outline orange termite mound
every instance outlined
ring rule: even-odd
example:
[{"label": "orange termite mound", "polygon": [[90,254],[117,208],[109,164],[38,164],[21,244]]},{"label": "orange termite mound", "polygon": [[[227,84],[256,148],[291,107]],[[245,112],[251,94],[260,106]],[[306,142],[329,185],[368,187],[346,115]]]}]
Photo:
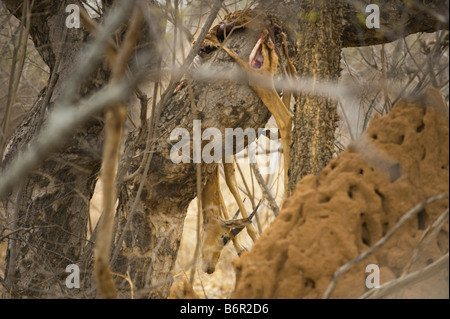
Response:
[{"label": "orange termite mound", "polygon": [[[449,193],[449,129],[448,108],[439,91],[430,88],[420,96],[399,101],[388,115],[374,118],[365,134],[326,166],[318,176],[307,176],[298,184],[277,218],[256,243],[254,247],[235,261],[237,277],[235,291],[230,298],[321,298],[338,268],[359,255],[383,237],[399,220],[402,216],[417,204],[437,195]],[[330,298],[357,298],[367,291],[366,282],[366,265],[373,264],[379,266],[381,284],[400,276],[409,262],[422,234],[448,207],[448,200],[439,200],[427,206],[398,230],[393,237],[366,259],[356,264],[338,279]],[[387,297],[412,298],[448,298],[448,264],[430,278]],[[409,271],[418,270],[435,261],[449,251],[449,229],[448,221],[433,241],[429,244]]]}]

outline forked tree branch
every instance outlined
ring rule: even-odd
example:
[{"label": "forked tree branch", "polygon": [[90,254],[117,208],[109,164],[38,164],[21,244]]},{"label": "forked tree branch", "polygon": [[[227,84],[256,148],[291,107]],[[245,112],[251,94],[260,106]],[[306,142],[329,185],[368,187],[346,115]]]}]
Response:
[{"label": "forked tree branch", "polygon": [[[448,13],[449,5],[449,0],[429,0],[431,1],[417,0],[410,1],[402,0],[381,0],[377,1],[369,0],[342,0],[344,5],[343,12],[344,19],[343,23],[344,27],[342,42],[343,47],[357,47],[381,44],[391,42],[415,33],[422,32],[432,33],[441,30],[449,30],[449,17]],[[271,9],[279,13],[283,18],[290,30],[301,34],[308,30],[298,30],[293,22],[299,19],[310,17],[309,13],[307,8],[309,1],[305,0],[298,0],[290,1],[286,0],[278,1],[272,1],[260,0],[259,4],[261,8],[267,10]],[[380,11],[380,28],[368,28],[366,25],[366,19],[370,12],[366,13],[366,7],[370,4],[378,4]]]}]

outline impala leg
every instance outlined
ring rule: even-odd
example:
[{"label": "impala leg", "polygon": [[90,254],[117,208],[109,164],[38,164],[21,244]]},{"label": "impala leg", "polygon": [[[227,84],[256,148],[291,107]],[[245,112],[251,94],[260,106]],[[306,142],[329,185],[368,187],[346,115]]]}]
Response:
[{"label": "impala leg", "polygon": [[273,43],[269,38],[266,42],[262,41],[258,41],[252,53],[261,50],[262,60],[262,68],[252,68],[249,63],[244,61],[233,51],[223,46],[223,48],[247,74],[248,78],[249,84],[275,118],[281,136],[284,155],[284,197],[287,198],[289,183],[288,173],[290,162],[290,148],[291,140],[292,114],[289,108],[289,104],[285,105],[279,96],[275,88],[273,81],[273,76],[276,70],[278,63],[278,58],[275,52]]},{"label": "impala leg", "polygon": [[[227,209],[221,192],[219,192],[220,199],[220,203],[222,208],[223,215],[223,219],[226,221],[230,220],[231,217],[230,216]],[[246,250],[240,243],[237,237],[233,237],[232,240],[234,246],[238,255],[240,256],[244,250],[245,252]],[[217,168],[219,172],[219,165],[217,165]],[[220,184],[218,186],[220,189]]]},{"label": "impala leg", "polygon": [[[236,202],[243,217],[248,218],[249,217],[239,193],[239,192],[235,175],[235,162],[233,156],[233,160],[230,164],[225,161],[223,162],[226,183]],[[255,227],[250,223],[247,227],[248,234],[252,239],[255,243],[258,237]]]},{"label": "impala leg", "polygon": [[290,164],[290,153],[291,137],[292,119],[292,115],[290,111],[281,100],[278,94],[275,90],[262,90],[258,89],[257,93],[269,110],[274,117],[281,135],[282,145],[283,149],[284,177],[284,189],[285,198],[288,191],[288,172]]}]

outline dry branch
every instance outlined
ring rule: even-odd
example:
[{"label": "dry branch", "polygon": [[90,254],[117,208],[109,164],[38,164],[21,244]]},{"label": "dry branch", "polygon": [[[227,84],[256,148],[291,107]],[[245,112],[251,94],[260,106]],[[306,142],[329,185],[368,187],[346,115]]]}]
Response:
[{"label": "dry branch", "polygon": [[13,60],[11,65],[11,69],[7,100],[6,109],[6,113],[0,124],[1,124],[0,133],[0,165],[2,162],[4,149],[7,139],[7,135],[9,130],[11,111],[16,98],[18,88],[24,65],[27,49],[27,42],[30,29],[31,11],[28,2],[24,2],[22,15],[25,27],[20,29],[18,43],[14,50]]},{"label": "dry branch", "polygon": [[276,202],[271,193],[269,188],[265,182],[256,163],[251,163],[250,166],[261,189],[264,197],[267,201],[270,208],[274,213],[275,217],[276,215],[277,217],[280,210]]},{"label": "dry branch", "polygon": [[415,284],[431,277],[449,265],[449,254],[448,252],[436,261],[429,265],[419,270],[402,277],[395,279],[384,284],[378,288],[372,289],[363,295],[358,299],[365,299],[382,298]]},{"label": "dry branch", "polygon": [[[95,248],[94,270],[99,293],[101,298],[116,298],[117,294],[113,278],[109,266],[113,233],[114,219],[117,196],[116,193],[116,175],[119,159],[119,154],[124,123],[126,119],[126,108],[124,104],[119,103],[107,109],[105,117],[105,139],[101,174],[103,181],[103,213],[100,220],[98,233]],[[125,35],[125,38],[116,56],[109,56],[112,70],[111,84],[119,82],[124,77],[128,62],[138,40],[142,19],[142,9],[138,2],[134,1],[135,7],[130,26]]]},{"label": "dry branch", "polygon": [[[31,170],[44,160],[73,133],[76,128],[89,120],[93,115],[113,104],[124,100],[135,85],[137,78],[127,80],[102,89],[79,104],[76,101],[76,92],[80,84],[101,61],[102,54],[112,32],[126,17],[127,12],[129,12],[131,2],[125,1],[113,11],[103,26],[99,27],[96,39],[88,48],[76,71],[67,82],[61,99],[55,103],[54,110],[49,116],[47,127],[35,138],[35,142],[26,150],[20,151],[11,159],[4,162],[9,166],[2,166],[0,182],[0,198],[4,197],[16,183],[26,177]],[[7,150],[5,156],[9,155]]]},{"label": "dry branch", "polygon": [[[426,1],[420,0],[405,1],[403,0],[380,0],[375,2],[371,0],[347,0],[342,2],[344,6],[343,11],[343,47],[360,47],[388,43],[418,32],[426,32],[430,33],[439,30],[449,29],[449,18],[448,13],[449,5],[449,1],[435,0]],[[304,9],[311,1],[299,0],[292,0],[272,1],[262,0],[258,2],[264,10],[272,9],[277,11],[284,17],[284,21],[290,24],[301,16],[301,13]],[[380,9],[380,28],[374,28],[370,29],[366,27],[365,22],[367,15],[365,11],[367,5],[376,3]]]},{"label": "dry branch", "polygon": [[121,102],[130,92],[135,84],[137,79],[130,81],[122,81],[117,84],[108,86],[104,88],[79,105],[60,106],[62,108],[55,109],[51,115],[46,129],[40,133],[35,142],[28,149],[18,156],[2,171],[0,182],[0,198],[3,198],[14,185],[19,181],[24,179],[30,171],[51,154],[55,149],[63,144],[63,142],[76,128],[84,123],[94,115],[116,103]]},{"label": "dry branch", "polygon": [[432,197],[425,201],[420,203],[415,206],[405,214],[400,219],[393,228],[388,231],[384,237],[367,250],[355,258],[348,262],[342,266],[335,272],[331,281],[326,291],[323,296],[323,299],[328,299],[333,291],[337,282],[338,278],[348,270],[354,265],[359,262],[363,260],[373,253],[377,249],[387,242],[392,236],[400,227],[426,207],[428,205],[438,200],[445,199],[449,199],[449,194],[440,194]]},{"label": "dry branch", "polygon": [[428,245],[438,235],[441,230],[449,220],[449,208],[447,208],[436,221],[425,230],[413,252],[412,257],[407,266],[403,269],[402,277],[406,275],[409,271],[412,265],[416,262],[420,255],[423,251],[426,245]]}]

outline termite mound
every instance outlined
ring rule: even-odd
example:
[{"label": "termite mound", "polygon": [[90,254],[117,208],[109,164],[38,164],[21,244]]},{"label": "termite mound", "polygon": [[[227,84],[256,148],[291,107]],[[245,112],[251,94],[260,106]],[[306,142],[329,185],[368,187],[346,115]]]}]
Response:
[{"label": "termite mound", "polygon": [[[437,195],[449,193],[449,132],[448,107],[437,90],[429,89],[420,96],[399,101],[388,115],[374,118],[365,134],[326,166],[318,176],[307,176],[298,184],[277,218],[263,234],[252,249],[234,261],[237,276],[235,291],[230,298],[321,298],[329,285],[334,273],[338,268],[368,249],[384,236],[399,220],[407,212],[417,204]],[[398,230],[392,238],[367,258],[356,264],[338,279],[330,298],[356,298],[368,291],[365,282],[367,264],[379,265],[381,284],[400,276],[409,262],[422,234],[448,207],[448,200],[439,200],[427,206]],[[413,298],[448,298],[448,265],[430,278],[388,297]],[[449,227],[447,223],[410,268],[410,273],[432,263],[449,251]]]}]

